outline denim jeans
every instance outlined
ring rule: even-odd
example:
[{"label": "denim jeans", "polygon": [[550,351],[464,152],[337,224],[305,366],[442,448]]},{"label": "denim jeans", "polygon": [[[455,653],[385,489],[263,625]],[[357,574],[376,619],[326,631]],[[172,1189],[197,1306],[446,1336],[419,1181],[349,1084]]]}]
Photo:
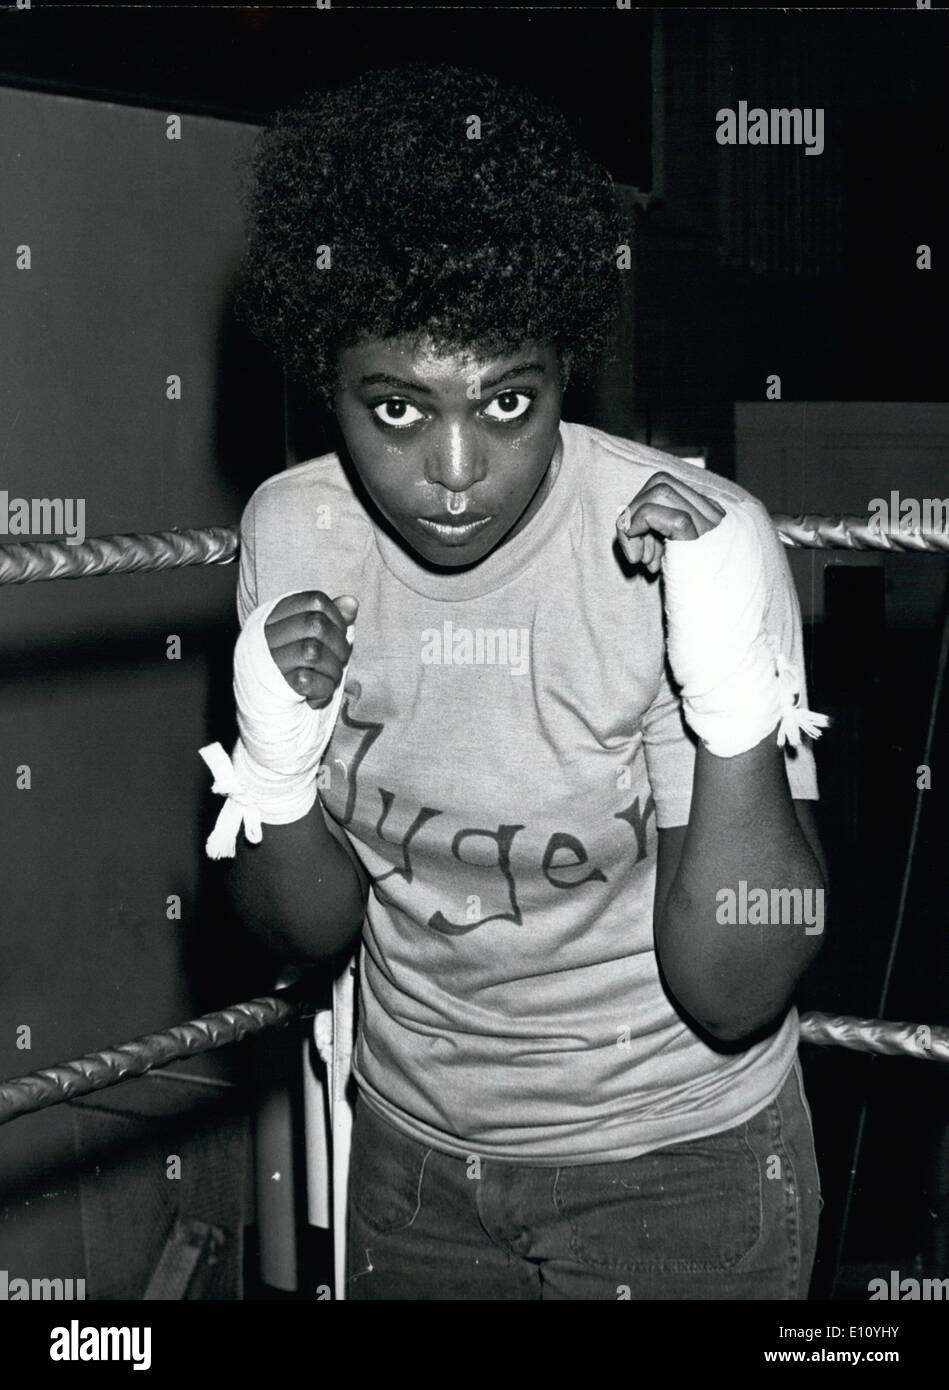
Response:
[{"label": "denim jeans", "polygon": [[814,1257],[821,1200],[810,1116],[797,1059],[779,1095],[748,1122],[712,1136],[656,1150],[635,1159],[573,1166],[528,1166],[505,1160],[456,1158],[411,1140],[357,1100],[350,1167],[347,1298],[359,1300],[806,1300]]}]

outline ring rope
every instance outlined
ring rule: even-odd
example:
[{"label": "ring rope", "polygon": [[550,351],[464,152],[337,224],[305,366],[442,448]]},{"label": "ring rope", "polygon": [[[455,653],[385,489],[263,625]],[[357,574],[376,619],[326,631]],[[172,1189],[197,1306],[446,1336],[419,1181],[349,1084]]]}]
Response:
[{"label": "ring rope", "polygon": [[0,585],[13,585],[53,579],[69,579],[135,572],[149,572],[190,566],[229,563],[237,557],[240,530],[236,527],[208,527],[193,529],[105,536],[88,539],[74,546],[52,541],[19,543],[0,547]]},{"label": "ring rope", "polygon": [[[225,1047],[246,1037],[293,1022],[303,1014],[305,1002],[282,997],[261,997],[202,1017],[155,1034],[142,1036],[119,1045],[0,1083],[0,1125],[31,1112],[77,1098],[188,1057]],[[838,1045],[852,1050],[949,1062],[949,1028],[860,1018],[814,1012],[801,1016],[801,1040],[818,1045]]]},{"label": "ring rope", "polygon": [[[147,572],[198,565],[230,563],[236,558],[239,546],[239,527],[200,528],[96,537],[74,546],[54,541],[24,542],[0,546],[0,585],[23,584],[42,580],[90,577],[131,572]],[[895,553],[949,553],[949,528],[882,528],[865,517],[773,514],[771,520],[787,548],[873,550]]]},{"label": "ring rope", "polygon": [[801,1016],[801,1040],[820,1045],[841,1046],[851,1050],[897,1056],[908,1056],[924,1060],[949,1062],[949,1027],[903,1023],[814,1012]]},{"label": "ring rope", "polygon": [[893,553],[949,553],[949,528],[903,527],[898,524],[883,527],[865,517],[850,515],[837,516],[772,514],[771,519],[785,545],[790,548],[870,550],[880,550]]},{"label": "ring rope", "polygon": [[257,1033],[288,1024],[301,1015],[304,1003],[279,997],[260,997],[176,1026],[162,1032],[141,1036],[122,1044],[0,1083],[0,1125],[27,1113],[68,1101],[186,1058],[223,1047]]}]

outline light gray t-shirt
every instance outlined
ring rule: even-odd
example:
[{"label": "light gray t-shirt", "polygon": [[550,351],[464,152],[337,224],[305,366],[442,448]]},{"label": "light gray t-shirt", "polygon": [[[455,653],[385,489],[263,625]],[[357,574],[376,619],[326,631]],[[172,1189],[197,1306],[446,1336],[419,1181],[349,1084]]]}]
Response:
[{"label": "light gray t-shirt", "polygon": [[[688,822],[695,750],[665,666],[661,583],[623,564],[614,543],[616,516],[656,471],[665,470],[722,503],[749,511],[761,531],[771,599],[766,625],[803,675],[799,608],[783,548],[762,505],[737,485],[657,451],[583,426],[561,424],[562,454],[550,492],[523,531],[466,574],[431,574],[369,517],[335,454],[299,465],[262,483],[244,511],[238,605],[242,622],[255,605],[291,589],[355,594],[360,604],[342,711],[323,763],[321,797],[372,878],[360,956],[359,1023],[354,1070],[364,1100],[404,1133],[446,1152],[552,1165],[618,1160],[729,1128],[754,1115],[778,1093],[794,1060],[799,1032],[794,1010],[767,1040],[733,1056],[712,1050],[678,1017],[659,980],[653,935],[657,829]],[[812,751],[806,746],[785,761],[794,797],[818,796]]]}]

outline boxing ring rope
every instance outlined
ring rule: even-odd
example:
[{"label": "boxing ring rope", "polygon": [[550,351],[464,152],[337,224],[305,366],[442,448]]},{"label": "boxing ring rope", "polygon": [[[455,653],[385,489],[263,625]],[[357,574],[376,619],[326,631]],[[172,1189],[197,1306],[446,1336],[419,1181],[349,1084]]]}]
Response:
[{"label": "boxing ring rope", "polygon": [[[0,1123],[103,1089],[177,1061],[220,1048],[303,1017],[305,1005],[295,989],[286,994],[258,998],[85,1056],[0,1083]],[[73,546],[53,541],[17,543],[0,547],[0,585],[16,585],[51,579],[78,578],[233,562],[239,550],[238,527],[210,527],[92,538]],[[871,550],[949,554],[949,529],[880,527],[862,516],[773,515],[771,519],[787,548]],[[809,1012],[801,1017],[801,1039],[812,1044],[840,1046],[858,1051],[949,1063],[949,1028]]]},{"label": "boxing ring rope", "polygon": [[[72,546],[56,542],[25,542],[0,546],[0,585],[18,585],[42,580],[91,577],[132,572],[148,572],[192,566],[231,563],[237,556],[239,544],[238,527],[208,527],[192,529],[96,537]],[[771,519],[786,548],[878,550],[893,553],[949,553],[949,529],[880,527],[865,517],[773,514]]]},{"label": "boxing ring rope", "polygon": [[0,1083],[0,1125],[26,1114],[106,1088],[178,1061],[226,1046],[263,1031],[287,1025],[303,1016],[304,1002],[278,996],[266,996],[229,1007],[157,1033],[147,1035]]},{"label": "boxing ring rope", "polygon": [[229,563],[237,557],[240,531],[235,527],[208,527],[193,529],[105,536],[88,539],[74,546],[55,542],[23,542],[0,547],[0,585],[24,584],[41,580],[92,577],[122,573],[147,572],[198,565]]},{"label": "boxing ring rope", "polygon": [[[222,1048],[250,1036],[291,1023],[305,1016],[305,1001],[277,996],[257,998],[154,1034],[142,1037],[0,1083],[0,1125],[26,1114],[83,1096],[198,1054]],[[949,1028],[809,1012],[801,1017],[801,1040],[814,1044],[842,1046],[851,1050],[949,1063]]]}]

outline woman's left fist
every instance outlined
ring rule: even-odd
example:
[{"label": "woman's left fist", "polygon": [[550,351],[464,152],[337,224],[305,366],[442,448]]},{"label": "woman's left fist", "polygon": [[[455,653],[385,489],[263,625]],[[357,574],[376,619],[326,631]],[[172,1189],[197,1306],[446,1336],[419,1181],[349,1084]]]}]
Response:
[{"label": "woman's left fist", "polygon": [[616,529],[619,542],[628,560],[634,564],[641,564],[653,574],[660,570],[665,541],[694,540],[716,527],[726,514],[722,507],[680,480],[660,471],[653,475],[627,507],[617,516]]}]

